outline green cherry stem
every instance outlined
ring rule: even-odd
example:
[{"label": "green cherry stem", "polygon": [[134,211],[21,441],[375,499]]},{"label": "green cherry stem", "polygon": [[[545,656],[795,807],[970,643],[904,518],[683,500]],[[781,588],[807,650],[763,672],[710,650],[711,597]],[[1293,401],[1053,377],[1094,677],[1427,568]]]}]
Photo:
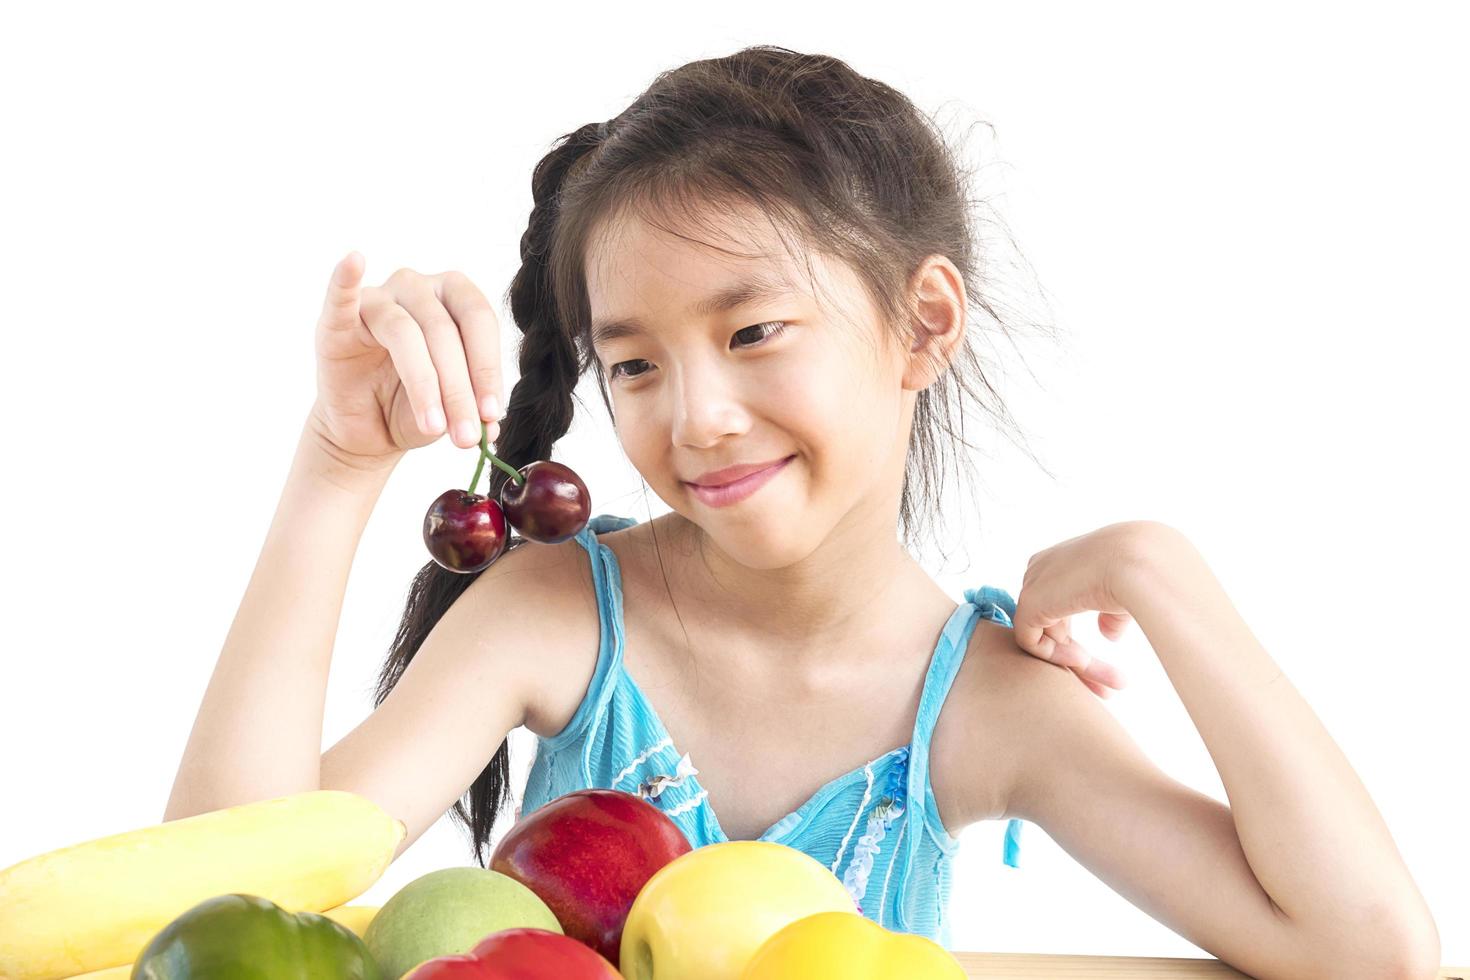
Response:
[{"label": "green cherry stem", "polygon": [[502,460],[489,450],[488,441],[488,424],[482,419],[482,433],[479,445],[480,452],[475,471],[467,493],[474,493],[487,459],[494,465],[505,471],[515,483],[522,484],[526,481],[518,471]]}]

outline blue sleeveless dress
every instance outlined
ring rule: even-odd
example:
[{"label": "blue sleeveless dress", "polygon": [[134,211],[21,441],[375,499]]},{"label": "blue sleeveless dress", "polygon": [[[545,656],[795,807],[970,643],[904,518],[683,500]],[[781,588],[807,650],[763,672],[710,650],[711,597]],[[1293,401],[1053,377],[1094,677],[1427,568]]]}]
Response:
[{"label": "blue sleeveless dress", "polygon": [[[888,929],[922,935],[950,948],[951,936],[947,912],[952,858],[959,844],[942,826],[929,778],[929,744],[939,713],[980,616],[1010,627],[1016,604],[1005,591],[987,586],[968,590],[942,632],[932,656],[911,741],[825,784],[804,804],[778,821],[758,838],[800,849],[829,868],[843,883],[863,915]],[[631,518],[596,514],[576,537],[590,554],[602,634],[596,670],[582,701],[567,726],[552,738],[540,738],[517,819],[565,793],[591,787],[616,789],[642,795],[669,816],[695,848],[728,840],[692,768],[698,765],[680,751],[632,677],[623,668],[624,633],[620,568],[614,552],[595,535],[638,523]],[[1011,819],[1005,832],[1003,861],[1018,868],[1020,820]]]}]

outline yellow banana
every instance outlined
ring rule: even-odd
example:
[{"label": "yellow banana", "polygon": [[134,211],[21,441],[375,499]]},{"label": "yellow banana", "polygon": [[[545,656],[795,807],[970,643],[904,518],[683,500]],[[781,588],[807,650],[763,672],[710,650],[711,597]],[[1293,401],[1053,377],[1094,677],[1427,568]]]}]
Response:
[{"label": "yellow banana", "polygon": [[327,910],[321,913],[345,926],[361,938],[365,938],[365,932],[368,925],[379,910],[380,906],[361,906],[345,905],[337,908]]},{"label": "yellow banana", "polygon": [[109,836],[42,854],[0,871],[0,976],[12,980],[57,980],[132,962],[160,929],[202,900],[231,891],[258,895],[292,911],[334,909],[366,891],[385,872],[407,828],[366,797],[340,790],[317,790],[227,808]]}]

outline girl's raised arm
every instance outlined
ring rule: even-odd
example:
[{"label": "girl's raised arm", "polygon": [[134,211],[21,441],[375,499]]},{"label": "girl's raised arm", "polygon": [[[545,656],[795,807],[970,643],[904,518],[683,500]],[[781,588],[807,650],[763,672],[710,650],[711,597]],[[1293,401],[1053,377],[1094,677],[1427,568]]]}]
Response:
[{"label": "girl's raised arm", "polygon": [[[163,819],[168,820],[252,801],[322,788],[321,739],[328,670],[349,570],[365,524],[394,467],[408,450],[435,442],[450,424],[454,442],[465,449],[479,444],[483,419],[494,439],[501,387],[497,320],[481,292],[459,272],[425,276],[404,268],[380,287],[361,288],[364,259],[352,252],[334,268],[316,331],[318,397],[305,423],[278,507],[243,599],[229,631],[188,740]],[[495,696],[487,728],[518,724],[523,708],[514,685]]]}]

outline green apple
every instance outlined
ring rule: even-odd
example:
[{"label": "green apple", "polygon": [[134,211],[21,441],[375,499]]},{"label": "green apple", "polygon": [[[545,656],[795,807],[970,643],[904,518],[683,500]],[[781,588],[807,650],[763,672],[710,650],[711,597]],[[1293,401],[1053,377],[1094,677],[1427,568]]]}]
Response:
[{"label": "green apple", "polygon": [[631,905],[621,940],[620,967],[626,980],[737,980],[747,963],[766,940],[789,923],[820,912],[836,911],[855,912],[854,902],[837,877],[828,868],[798,849],[766,841],[729,841],[702,846],[669,862],[648,880]]},{"label": "green apple", "polygon": [[506,875],[477,867],[455,867],[432,871],[404,885],[374,914],[362,938],[386,977],[399,978],[425,960],[445,955],[465,953],[491,933],[514,927],[534,927],[562,933],[560,924],[545,902],[526,886]]}]

